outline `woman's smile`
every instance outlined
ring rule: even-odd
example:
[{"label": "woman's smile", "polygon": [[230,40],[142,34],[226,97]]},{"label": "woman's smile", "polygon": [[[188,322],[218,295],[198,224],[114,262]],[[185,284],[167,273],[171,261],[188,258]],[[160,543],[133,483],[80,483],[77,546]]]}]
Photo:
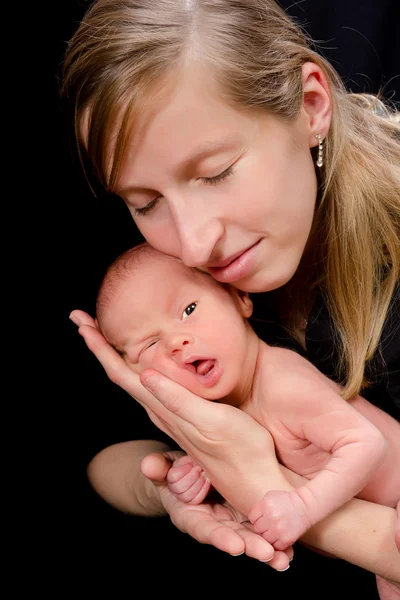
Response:
[{"label": "woman's smile", "polygon": [[221,262],[221,266],[208,267],[208,271],[217,281],[225,283],[231,283],[240,279],[243,279],[249,275],[257,260],[259,247],[261,240],[258,240],[257,242],[245,250],[238,254],[233,259],[229,259]]}]

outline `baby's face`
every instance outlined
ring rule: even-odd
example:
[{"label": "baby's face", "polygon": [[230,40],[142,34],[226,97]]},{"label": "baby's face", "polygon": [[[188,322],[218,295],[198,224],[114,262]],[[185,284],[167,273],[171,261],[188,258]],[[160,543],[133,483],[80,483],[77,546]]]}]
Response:
[{"label": "baby's face", "polygon": [[159,371],[202,397],[215,400],[231,396],[227,401],[234,403],[246,393],[252,373],[248,375],[254,365],[255,356],[249,349],[250,341],[255,337],[245,318],[251,315],[251,302],[246,295],[243,299],[236,290],[228,291],[206,274],[192,271],[174,259],[166,258],[152,261],[138,267],[129,279],[121,282],[100,325],[106,338],[122,355],[127,363],[135,372],[140,373],[150,367]]}]

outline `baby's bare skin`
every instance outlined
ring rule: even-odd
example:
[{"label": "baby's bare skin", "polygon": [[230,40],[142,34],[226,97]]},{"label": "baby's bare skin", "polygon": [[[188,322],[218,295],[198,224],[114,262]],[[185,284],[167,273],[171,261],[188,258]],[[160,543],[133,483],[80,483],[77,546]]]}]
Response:
[{"label": "baby's bare skin", "polygon": [[[400,423],[359,396],[347,403],[339,395],[339,386],[328,379],[304,358],[289,350],[269,347],[260,340],[260,350],[252,393],[240,407],[268,429],[274,438],[277,455],[281,463],[310,480],[310,484],[293,492],[271,491],[250,511],[249,518],[256,530],[278,549],[292,545],[307,529],[355,495],[363,499],[395,507],[400,499]],[[201,469],[188,458],[172,466],[168,476],[169,488],[184,501],[201,502],[209,491],[210,485]],[[254,398],[262,398],[262,402],[255,402]]]}]

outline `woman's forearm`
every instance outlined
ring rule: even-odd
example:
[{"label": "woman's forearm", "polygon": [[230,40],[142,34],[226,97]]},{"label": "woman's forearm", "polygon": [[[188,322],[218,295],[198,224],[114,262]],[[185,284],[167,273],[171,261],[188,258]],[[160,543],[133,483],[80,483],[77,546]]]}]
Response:
[{"label": "woman's forearm", "polygon": [[[390,580],[400,583],[400,554],[395,543],[395,536],[397,516],[396,509],[354,498],[306,532],[302,539],[305,543],[329,553]],[[293,486],[297,487],[304,483],[304,479],[283,467],[284,474]]]},{"label": "woman's forearm", "polygon": [[142,459],[153,452],[165,452],[171,449],[163,443],[153,440],[135,440],[116,444],[107,447],[96,455],[89,464],[87,470],[89,481],[97,493],[108,503],[120,511],[141,516],[162,516],[166,514],[155,486],[141,474],[140,466]]}]

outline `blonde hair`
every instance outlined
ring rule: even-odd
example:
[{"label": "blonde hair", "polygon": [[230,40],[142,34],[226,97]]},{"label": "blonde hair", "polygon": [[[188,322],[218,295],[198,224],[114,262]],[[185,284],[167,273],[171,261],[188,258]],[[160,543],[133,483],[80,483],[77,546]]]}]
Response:
[{"label": "blonde hair", "polygon": [[[309,272],[308,290],[300,283],[296,292],[297,310],[313,288],[321,289],[333,319],[342,363],[339,370],[345,374],[343,397],[350,398],[366,386],[365,365],[376,352],[389,306],[400,276],[400,117],[375,96],[349,93],[331,64],[314,50],[311,41],[273,0],[101,0],[97,0],[90,8],[69,44],[64,63],[62,95],[73,98],[75,131],[83,164],[90,163],[91,173],[107,190],[113,190],[133,123],[144,98],[180,72],[194,58],[209,68],[229,101],[240,106],[262,108],[286,120],[294,119],[298,115],[303,97],[301,67],[311,60],[322,69],[328,81],[333,108],[332,123],[324,144],[324,166],[318,172],[319,188],[313,228],[307,247],[312,246],[312,264],[308,264]],[[290,328],[296,337],[294,321]]]}]

